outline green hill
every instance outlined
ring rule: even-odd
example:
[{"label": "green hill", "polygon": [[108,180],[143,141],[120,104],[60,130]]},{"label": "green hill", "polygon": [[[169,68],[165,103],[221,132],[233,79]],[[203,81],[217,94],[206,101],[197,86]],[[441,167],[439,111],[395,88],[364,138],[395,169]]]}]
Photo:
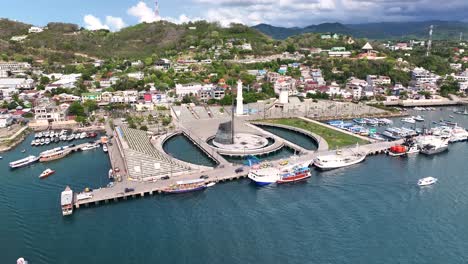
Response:
[{"label": "green hill", "polygon": [[3,40],[8,40],[13,36],[20,35],[24,35],[28,33],[28,29],[32,26],[21,22],[13,21],[8,19],[0,18],[0,39]]},{"label": "green hill", "polygon": [[110,32],[106,30],[91,31],[80,28],[75,25],[54,23],[53,27],[41,33],[30,35],[23,45],[27,47],[39,48],[65,52],[80,53],[103,58],[109,57],[132,58],[142,58],[156,54],[168,53],[175,54],[186,51],[192,46],[199,50],[206,50],[214,45],[218,45],[230,41],[241,44],[245,42],[251,43],[254,54],[268,52],[264,45],[274,42],[271,38],[256,30],[240,24],[235,24],[228,28],[224,28],[216,24],[202,21],[179,25],[164,21],[152,23],[143,23],[123,29],[117,32]]}]

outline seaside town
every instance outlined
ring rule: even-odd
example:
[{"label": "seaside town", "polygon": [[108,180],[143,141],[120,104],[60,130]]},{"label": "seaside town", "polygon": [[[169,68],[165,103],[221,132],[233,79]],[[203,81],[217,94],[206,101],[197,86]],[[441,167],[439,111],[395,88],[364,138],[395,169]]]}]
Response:
[{"label": "seaside town", "polygon": [[[248,223],[255,221],[248,214],[260,217],[264,208],[278,211],[265,213],[272,219],[277,214],[288,220],[304,212],[340,212],[345,207],[353,208],[353,212],[338,214],[343,224],[354,226],[365,223],[374,228],[370,219],[386,213],[371,206],[380,202],[392,210],[412,199],[429,208],[424,199],[440,190],[447,191],[448,174],[462,172],[468,138],[468,44],[463,26],[429,21],[422,26],[416,22],[408,22],[416,29],[404,31],[398,23],[357,25],[334,23],[288,28],[262,24],[250,27],[239,23],[225,24],[200,20],[175,23],[161,19],[157,0],[155,10],[148,7],[149,13],[159,18],[128,26],[124,22],[118,30],[106,24],[96,28],[58,22],[37,26],[9,19],[0,19],[0,164],[6,174],[4,186],[38,195],[37,204],[46,201],[49,221],[71,226],[85,221],[105,212],[117,211],[115,218],[125,219],[119,225],[130,225],[129,214],[137,220],[131,225],[170,227],[159,222],[167,216],[185,228],[191,224],[180,219],[194,219],[204,214],[192,211],[182,217],[171,216],[163,198],[173,208],[201,207],[211,193],[221,192],[217,199],[248,185],[246,205],[255,200],[255,209],[234,205],[247,213]],[[20,226],[25,226],[22,216],[35,203],[18,199],[21,210],[8,206],[8,212]],[[142,207],[156,211],[155,222],[142,221],[137,214]],[[320,222],[310,215],[306,218],[320,228],[335,215]],[[0,188],[0,201],[12,202],[6,189]],[[319,204],[332,196],[340,197],[330,205]],[[30,257],[24,254],[16,263],[26,264]],[[363,205],[349,204],[351,200],[367,200]],[[323,263],[346,263],[322,257]],[[361,215],[368,205],[373,216]],[[241,197],[229,196],[230,201],[242,201]],[[311,197],[292,197],[301,192]],[[298,209],[294,214],[281,214]],[[460,163],[453,166],[447,160]]]},{"label": "seaside town", "polygon": [[[140,60],[103,60],[90,58],[84,61],[61,64],[26,58],[17,60],[4,53],[0,65],[0,88],[2,103],[0,118],[3,151],[7,151],[23,141],[29,133],[35,133],[31,146],[55,145],[38,156],[31,155],[9,164],[13,168],[30,165],[37,161],[46,162],[63,158],[75,151],[84,151],[102,147],[110,155],[109,185],[103,189],[74,194],[68,186],[62,195],[63,215],[71,214],[73,207],[148,193],[165,192],[184,192],[201,189],[211,183],[247,176],[259,184],[274,182],[293,182],[311,177],[309,166],[332,167],[348,166],[362,161],[366,155],[385,152],[397,156],[413,152],[437,153],[446,148],[446,142],[466,140],[468,133],[451,120],[441,120],[439,126],[429,131],[404,127],[390,127],[380,132],[375,127],[392,125],[391,117],[402,117],[401,121],[410,125],[425,120],[421,115],[409,116],[408,108],[431,111],[443,106],[458,106],[467,103],[468,73],[468,55],[465,51],[466,43],[461,40],[448,47],[432,41],[430,32],[428,39],[390,42],[368,41],[334,33],[318,34],[306,37],[324,45],[288,44],[276,48],[278,53],[266,56],[254,56],[252,44],[241,39],[228,39],[224,44],[208,47],[196,46],[169,58],[153,56]],[[214,168],[175,159],[163,149],[166,141],[179,133],[188,138],[217,164]],[[292,179],[276,179],[281,172],[272,172],[270,161],[263,165],[260,158],[284,147],[293,149],[300,159],[291,165],[288,160],[279,160],[277,166],[287,166]],[[263,126],[275,126],[305,134],[317,142],[319,151],[312,151],[262,129]],[[11,41],[20,42],[49,28],[30,27],[26,36],[12,36]],[[349,150],[354,144],[363,145],[360,153],[333,155],[328,152],[335,149]],[[226,160],[226,156],[238,156],[248,161],[248,168],[240,167]],[[432,58],[431,52],[452,54],[449,60],[439,61]],[[86,143],[58,146],[60,142],[94,138]],[[44,178],[54,173],[53,169],[48,168],[39,177]],[[436,135],[441,142],[427,150],[428,142],[434,143]],[[413,137],[427,134],[415,142]],[[236,54],[224,59],[223,54]],[[456,113],[468,114],[460,108]],[[330,43],[338,43],[344,46],[331,46]]]}]

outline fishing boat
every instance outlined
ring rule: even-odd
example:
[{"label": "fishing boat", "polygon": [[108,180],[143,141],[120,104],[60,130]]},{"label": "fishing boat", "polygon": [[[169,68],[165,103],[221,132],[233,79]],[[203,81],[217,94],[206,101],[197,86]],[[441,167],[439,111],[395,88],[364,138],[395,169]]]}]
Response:
[{"label": "fishing boat", "polygon": [[400,145],[397,145],[390,147],[387,152],[388,155],[393,156],[402,156],[406,154],[408,149],[406,146]]},{"label": "fishing boat", "polygon": [[39,177],[41,179],[45,178],[55,173],[55,170],[53,170],[49,168],[48,168],[42,172]]},{"label": "fishing boat", "polygon": [[203,179],[194,179],[196,180],[177,181],[176,184],[169,186],[169,187],[162,190],[165,193],[172,194],[181,193],[185,193],[204,190],[208,187]]},{"label": "fishing boat", "polygon": [[426,178],[419,179],[417,184],[419,185],[417,186],[428,186],[434,184],[438,181],[438,179],[433,177],[424,177]]},{"label": "fishing boat", "polygon": [[64,157],[71,153],[71,152],[72,151],[67,148],[55,148],[55,149],[47,151],[41,153],[39,161],[42,162],[47,162],[63,158]]},{"label": "fishing boat", "polygon": [[285,169],[280,172],[279,178],[276,182],[277,184],[290,183],[301,181],[305,180],[311,177],[311,172],[309,167],[307,166],[300,165],[296,165],[291,168],[289,168]]},{"label": "fishing boat", "polygon": [[248,178],[252,180],[256,185],[261,186],[269,185],[269,184],[277,182],[280,178],[279,173],[280,175],[280,171],[278,168],[272,167],[266,167],[268,168],[263,168],[250,170],[248,174]]},{"label": "fishing boat", "polygon": [[71,215],[73,212],[73,192],[68,185],[63,192],[62,190],[61,197],[61,204],[62,212],[63,216]]},{"label": "fishing boat", "polygon": [[406,123],[415,124],[416,122],[416,120],[412,117],[409,117],[401,119],[401,121]]},{"label": "fishing boat", "polygon": [[12,162],[9,163],[10,168],[14,169],[17,168],[26,166],[36,162],[39,160],[39,157],[31,155],[27,157],[16,161]]},{"label": "fishing boat", "polygon": [[340,168],[350,166],[361,162],[365,160],[367,153],[363,151],[359,151],[358,147],[357,145],[356,150],[351,150],[351,152],[347,151],[347,153],[339,152],[333,155],[325,155],[316,157],[313,161],[313,165],[317,167],[322,170],[328,170]]}]

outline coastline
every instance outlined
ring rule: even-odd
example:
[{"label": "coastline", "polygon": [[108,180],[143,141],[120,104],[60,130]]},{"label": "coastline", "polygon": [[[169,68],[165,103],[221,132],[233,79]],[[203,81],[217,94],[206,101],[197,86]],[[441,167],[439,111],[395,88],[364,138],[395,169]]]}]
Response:
[{"label": "coastline", "polygon": [[0,153],[3,153],[11,150],[17,146],[24,141],[31,131],[27,126],[25,126],[18,131],[13,135],[3,141],[0,145]]}]

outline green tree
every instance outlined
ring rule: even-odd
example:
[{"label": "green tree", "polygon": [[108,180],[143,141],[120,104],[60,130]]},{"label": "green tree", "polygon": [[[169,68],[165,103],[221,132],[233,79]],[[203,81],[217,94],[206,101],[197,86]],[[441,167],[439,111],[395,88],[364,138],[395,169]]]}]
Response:
[{"label": "green tree", "polygon": [[84,108],[79,102],[75,102],[70,105],[69,110],[68,110],[70,115],[81,116],[85,116],[84,109]]}]

